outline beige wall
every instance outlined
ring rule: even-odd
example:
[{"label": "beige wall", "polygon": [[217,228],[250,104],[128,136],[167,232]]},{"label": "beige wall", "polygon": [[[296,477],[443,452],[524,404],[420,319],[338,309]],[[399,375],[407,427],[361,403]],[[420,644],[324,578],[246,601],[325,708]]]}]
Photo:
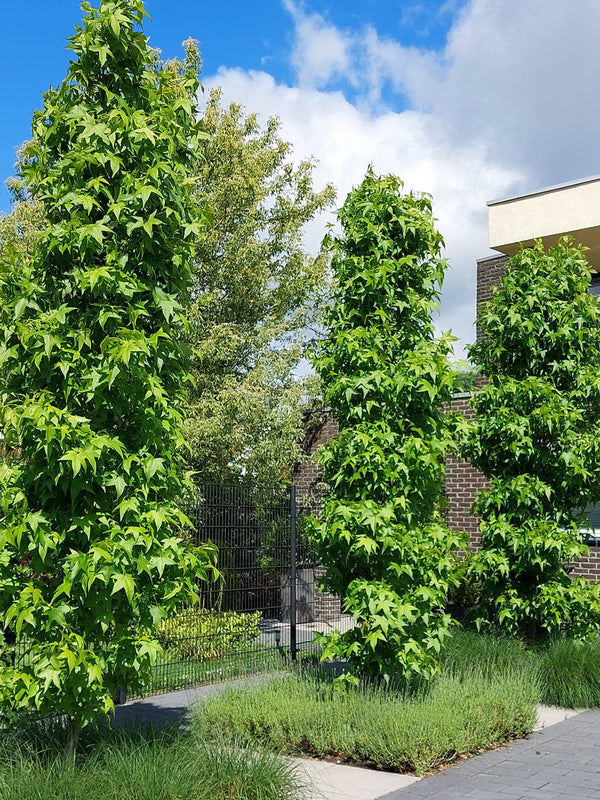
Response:
[{"label": "beige wall", "polygon": [[520,244],[531,245],[535,239],[542,238],[549,246],[561,236],[570,234],[578,242],[589,248],[587,255],[591,265],[600,269],[600,176],[578,182],[551,188],[527,195],[489,203],[489,244],[491,248],[510,255],[516,251]]}]

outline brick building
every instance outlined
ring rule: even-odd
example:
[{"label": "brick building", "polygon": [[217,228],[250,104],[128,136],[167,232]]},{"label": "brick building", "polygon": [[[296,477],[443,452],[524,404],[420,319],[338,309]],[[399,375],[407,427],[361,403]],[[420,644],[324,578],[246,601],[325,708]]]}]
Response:
[{"label": "brick building", "polygon": [[[587,256],[593,271],[591,291],[600,295],[600,175],[584,180],[547,188],[530,194],[489,202],[489,245],[499,253],[480,259],[477,263],[476,294],[478,311],[492,297],[493,286],[498,286],[509,257],[522,245],[531,245],[535,239],[542,239],[548,246],[555,243],[561,236],[568,235],[587,248]],[[449,457],[446,474],[447,522],[451,528],[468,532],[472,548],[476,549],[480,541],[478,519],[470,513],[476,493],[486,485],[485,477],[467,461]],[[313,426],[306,440],[306,453],[313,455],[322,444],[337,433],[336,423],[323,413],[320,418],[313,420]],[[600,580],[600,542],[592,540],[589,555],[574,564],[573,575],[583,575],[594,581]],[[306,488],[317,486],[321,477],[313,458],[309,458],[298,472],[297,481]],[[469,417],[472,413],[469,403],[469,395],[455,395],[451,407]]]}]

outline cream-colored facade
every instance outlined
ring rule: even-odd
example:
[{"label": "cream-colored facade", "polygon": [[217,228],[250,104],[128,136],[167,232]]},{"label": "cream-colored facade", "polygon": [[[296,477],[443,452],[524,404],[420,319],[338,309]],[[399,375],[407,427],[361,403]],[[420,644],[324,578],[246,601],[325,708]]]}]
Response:
[{"label": "cream-colored facade", "polygon": [[587,256],[591,266],[600,271],[600,175],[578,181],[547,188],[525,195],[489,202],[489,247],[511,256],[521,245],[528,246],[536,239],[542,239],[547,246],[553,244],[562,236],[569,235],[588,248]]}]

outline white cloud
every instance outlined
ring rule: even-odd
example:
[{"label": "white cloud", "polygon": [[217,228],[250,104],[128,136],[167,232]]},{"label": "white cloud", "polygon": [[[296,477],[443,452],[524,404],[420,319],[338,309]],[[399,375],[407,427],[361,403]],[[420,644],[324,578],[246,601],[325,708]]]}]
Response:
[{"label": "white cloud", "polygon": [[328,23],[320,14],[307,15],[291,0],[283,0],[283,5],[293,18],[295,25],[296,43],[290,59],[297,73],[299,85],[303,87],[318,87],[325,86],[333,79],[343,78],[347,79],[351,71],[349,52],[352,46],[352,38]]},{"label": "white cloud", "polygon": [[451,136],[469,135],[485,142],[494,158],[517,166],[531,185],[557,183],[600,171],[600,138],[597,133],[600,122],[597,88],[600,75],[600,53],[597,42],[600,25],[600,4],[594,0],[571,0],[567,3],[548,3],[544,0],[515,3],[510,0],[472,0],[452,29],[445,55],[448,65],[446,79],[433,103],[433,112],[448,129]]},{"label": "white cloud", "polygon": [[[293,143],[297,159],[313,155],[319,160],[315,175],[317,186],[330,181],[336,185],[340,204],[348,191],[360,181],[370,162],[377,172],[398,174],[410,189],[430,192],[451,265],[444,288],[440,328],[452,328],[463,344],[473,339],[476,258],[488,255],[486,200],[600,172],[600,106],[595,96],[600,69],[600,54],[594,38],[600,23],[600,4],[595,0],[571,0],[569,4],[550,4],[537,0],[516,4],[511,0],[472,0],[457,16],[444,51],[434,52],[407,47],[401,42],[383,38],[372,28],[352,32],[338,30],[319,15],[309,15],[291,0],[284,1],[293,18],[296,34],[292,61],[298,75],[295,87],[279,84],[267,73],[223,68],[206,84],[222,86],[225,101],[236,100],[263,117],[279,116],[284,137]],[[310,226],[307,236],[310,247],[315,249],[324,231],[324,219]],[[338,88],[342,74],[352,89],[349,100]]]}]

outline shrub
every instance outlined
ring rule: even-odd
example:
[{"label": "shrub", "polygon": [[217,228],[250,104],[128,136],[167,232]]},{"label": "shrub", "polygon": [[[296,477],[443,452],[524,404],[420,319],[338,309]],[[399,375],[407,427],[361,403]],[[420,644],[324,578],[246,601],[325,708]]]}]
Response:
[{"label": "shrub", "polygon": [[470,621],[471,611],[472,607],[476,605],[481,593],[481,585],[472,568],[472,564],[474,555],[471,551],[466,551],[462,556],[456,555],[454,574],[455,582],[450,588],[448,595],[448,603],[457,605],[464,611],[466,620]]},{"label": "shrub", "polygon": [[262,615],[260,611],[251,613],[217,612],[198,609],[186,609],[161,622],[158,629],[159,640],[166,652],[169,661],[191,660],[200,662],[215,659],[220,659],[245,650],[252,646],[259,633],[259,622]]}]

